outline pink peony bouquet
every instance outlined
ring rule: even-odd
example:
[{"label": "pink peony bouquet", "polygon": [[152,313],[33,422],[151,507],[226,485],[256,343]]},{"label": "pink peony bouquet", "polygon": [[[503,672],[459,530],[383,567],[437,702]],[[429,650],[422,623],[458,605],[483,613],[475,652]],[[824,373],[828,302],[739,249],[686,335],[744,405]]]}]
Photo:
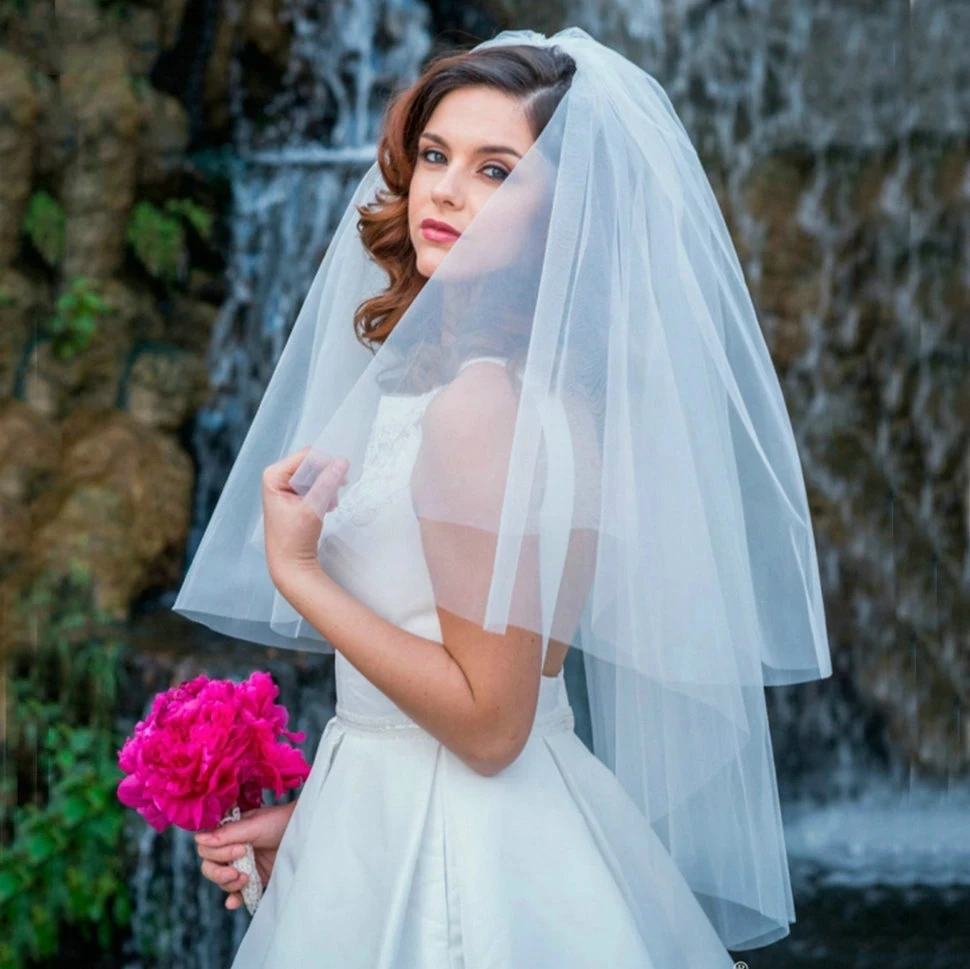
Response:
[{"label": "pink peony bouquet", "polygon": [[272,788],[276,796],[303,783],[311,770],[301,751],[278,739],[280,733],[292,741],[303,742],[305,734],[284,729],[289,716],[286,708],[273,702],[280,692],[268,673],[256,671],[243,683],[210,679],[204,674],[155,696],[149,717],[137,724],[133,733],[118,752],[118,765],[127,776],[118,784],[118,800],[139,812],[157,832],[172,824],[190,831],[215,828],[230,815],[262,806],[262,790]]}]

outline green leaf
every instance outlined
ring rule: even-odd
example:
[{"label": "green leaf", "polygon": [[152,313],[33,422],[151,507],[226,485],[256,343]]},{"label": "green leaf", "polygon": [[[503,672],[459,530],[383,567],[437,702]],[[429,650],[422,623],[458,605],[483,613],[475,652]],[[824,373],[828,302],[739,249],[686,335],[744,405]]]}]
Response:
[{"label": "green leaf", "polygon": [[180,216],[187,221],[201,238],[208,241],[211,236],[213,218],[211,213],[190,199],[169,199],[166,204],[166,210],[174,215]]},{"label": "green leaf", "polygon": [[94,807],[98,809],[104,809],[108,802],[108,792],[102,787],[91,787],[87,792],[87,798],[89,803]]},{"label": "green leaf", "polygon": [[70,826],[77,825],[88,817],[89,813],[88,805],[82,797],[78,796],[70,796],[62,803],[61,810],[62,815],[66,824]]},{"label": "green leaf", "polygon": [[115,312],[114,308],[95,291],[95,283],[83,275],[74,278],[68,288],[57,297],[54,315],[47,321],[47,331],[52,337],[55,355],[61,359],[69,359],[89,346],[98,320],[101,316]]},{"label": "green leaf", "polygon": [[52,855],[56,847],[53,839],[44,833],[38,832],[31,837],[27,844],[27,850],[28,856],[32,861],[39,862],[43,862]]},{"label": "green leaf", "polygon": [[88,754],[92,748],[94,739],[92,731],[82,728],[72,731],[69,744],[72,751],[79,754]]},{"label": "green leaf", "polygon": [[126,231],[126,239],[136,256],[150,274],[161,281],[172,282],[178,279],[187,257],[184,229],[180,220],[161,211],[149,203],[142,201],[134,206],[130,215]]},{"label": "green leaf", "polygon": [[0,871],[0,905],[4,904],[17,895],[20,885],[18,880],[13,873],[6,871]]},{"label": "green leaf", "polygon": [[126,893],[119,893],[114,896],[113,903],[113,913],[115,922],[120,926],[126,926],[130,923],[132,912],[132,908],[129,897]]},{"label": "green leaf", "polygon": [[65,218],[63,208],[47,191],[37,191],[30,197],[25,215],[23,228],[31,243],[47,264],[53,268],[59,265],[63,258],[65,242]]}]

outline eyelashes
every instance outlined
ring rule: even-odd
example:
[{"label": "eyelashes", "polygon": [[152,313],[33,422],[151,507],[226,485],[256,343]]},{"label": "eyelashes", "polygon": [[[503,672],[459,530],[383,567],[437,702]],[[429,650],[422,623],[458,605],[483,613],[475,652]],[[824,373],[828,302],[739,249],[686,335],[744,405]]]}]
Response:
[{"label": "eyelashes", "polygon": [[[487,169],[493,169],[500,173],[499,177],[489,176],[485,176],[494,181],[503,181],[510,173],[499,164],[491,163],[483,167],[483,172]],[[429,153],[442,155],[443,153],[434,148],[427,148],[419,152],[419,157],[431,164],[438,164],[427,157]]]}]

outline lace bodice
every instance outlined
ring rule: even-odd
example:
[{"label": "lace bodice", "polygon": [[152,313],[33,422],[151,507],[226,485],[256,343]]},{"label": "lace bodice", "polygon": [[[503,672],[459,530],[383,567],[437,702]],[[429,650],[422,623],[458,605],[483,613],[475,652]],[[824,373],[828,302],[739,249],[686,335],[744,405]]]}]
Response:
[{"label": "lace bodice", "polygon": [[366,448],[360,477],[342,496],[336,509],[328,516],[335,527],[346,521],[358,526],[370,524],[397,494],[408,486],[409,476],[420,445],[420,424],[426,407],[440,387],[426,393],[414,396],[396,395],[385,395],[381,398]]},{"label": "lace bodice", "polygon": [[[349,522],[358,527],[374,523],[382,509],[391,509],[402,492],[406,491],[421,442],[421,423],[426,409],[432,399],[443,387],[437,387],[423,394],[413,395],[386,394],[381,397],[365,450],[362,469],[357,481],[341,496],[337,508],[327,516],[331,533],[338,530],[342,523]],[[504,364],[503,357],[473,357],[461,363],[462,370],[473,363],[486,360]]]}]

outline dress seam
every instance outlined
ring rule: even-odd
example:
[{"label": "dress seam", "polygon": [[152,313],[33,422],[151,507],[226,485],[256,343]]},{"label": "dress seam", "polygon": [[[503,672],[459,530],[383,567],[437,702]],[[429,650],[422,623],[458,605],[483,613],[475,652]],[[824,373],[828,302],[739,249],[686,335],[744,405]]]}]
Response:
[{"label": "dress seam", "polygon": [[443,875],[445,887],[445,902],[447,949],[449,964],[448,969],[465,969],[464,944],[461,923],[460,899],[458,893],[458,879],[449,875],[449,866],[455,873],[457,866],[457,861],[449,847],[449,830],[446,788],[448,781],[449,759],[443,752],[444,748],[439,748],[439,755],[441,759],[442,775],[439,790],[439,804],[442,822],[443,862]]},{"label": "dress seam", "polygon": [[[419,724],[402,714],[393,714],[378,716],[357,714],[346,709],[338,702],[336,706],[335,716],[345,730],[394,738],[404,738],[422,734],[432,739],[436,739]],[[540,736],[561,732],[575,731],[575,716],[569,703],[535,715],[530,735]]]}]

